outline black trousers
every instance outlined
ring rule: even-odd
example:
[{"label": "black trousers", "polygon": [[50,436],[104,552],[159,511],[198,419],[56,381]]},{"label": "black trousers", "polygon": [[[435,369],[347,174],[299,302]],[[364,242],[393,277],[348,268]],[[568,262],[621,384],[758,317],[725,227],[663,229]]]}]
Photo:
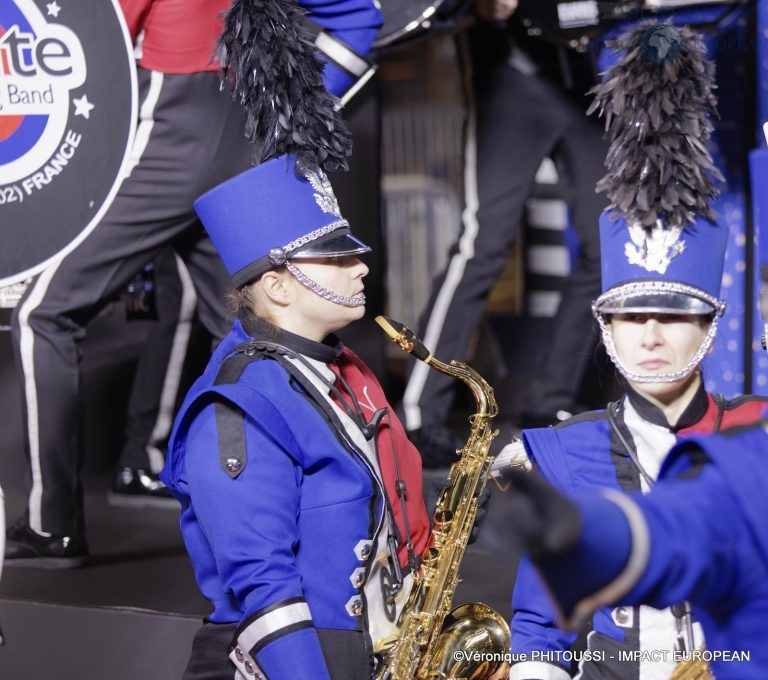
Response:
[{"label": "black trousers", "polygon": [[[193,641],[191,656],[181,680],[232,680],[235,676],[235,667],[227,657],[227,651],[232,641],[237,624],[218,624],[206,623],[197,632]],[[367,651],[363,632],[323,629],[318,629],[318,635],[330,676],[334,680],[366,680],[372,676],[371,660]],[[267,680],[284,680],[281,678],[270,678]]]},{"label": "black trousers", "polygon": [[[482,316],[490,289],[501,274],[510,248],[515,242],[538,168],[545,157],[553,156],[569,190],[568,201],[572,223],[579,237],[579,256],[563,289],[550,350],[551,359],[542,365],[525,401],[539,413],[547,413],[571,405],[596,342],[596,328],[591,316],[591,302],[600,293],[599,215],[608,202],[595,192],[595,184],[604,173],[605,146],[599,121],[592,120],[556,84],[538,75],[527,75],[493,53],[498,37],[480,23],[468,37],[460,36],[459,46],[466,99],[464,208],[459,238],[450,251],[446,268],[436,280],[419,325],[419,337],[442,360],[465,360]],[[445,422],[452,404],[457,381],[418,361],[410,360],[407,383],[401,407],[407,430]]]},{"label": "black trousers", "polygon": [[[193,282],[183,262],[171,248],[153,259],[152,280],[156,318],[148,322],[147,334],[140,348],[126,413],[125,436],[117,467],[127,467],[159,472],[164,462],[167,443],[179,399],[188,385],[193,367],[195,377],[204,367],[195,365],[202,360],[197,356],[202,348],[197,349],[201,342],[209,345],[207,334],[202,332],[199,324],[194,321],[197,298]],[[188,361],[190,342],[193,347],[192,362]]]},{"label": "black trousers", "polygon": [[89,321],[147,263],[169,247],[184,261],[197,293],[197,315],[213,337],[222,337],[227,328],[222,299],[229,280],[225,269],[192,208],[192,202],[205,191],[249,167],[252,148],[244,137],[244,111],[221,89],[217,72],[173,76],[139,69],[140,116],[133,153],[135,163],[102,221],[75,250],[36,278],[17,307],[11,322],[15,359],[22,392],[29,471],[29,523],[34,530],[66,535],[84,531],[80,474],[82,449],[77,424],[81,409],[79,347]]}]

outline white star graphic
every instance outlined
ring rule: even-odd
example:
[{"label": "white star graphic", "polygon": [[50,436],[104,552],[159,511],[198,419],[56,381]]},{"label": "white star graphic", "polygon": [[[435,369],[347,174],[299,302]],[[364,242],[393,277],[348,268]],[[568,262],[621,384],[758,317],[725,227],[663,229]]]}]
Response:
[{"label": "white star graphic", "polygon": [[47,14],[56,18],[57,18],[60,11],[61,11],[61,7],[57,4],[58,3],[54,0],[54,2],[48,3],[46,6],[48,11]]},{"label": "white star graphic", "polygon": [[75,111],[74,115],[80,115],[89,120],[90,112],[95,106],[89,102],[85,93],[82,97],[76,98],[72,100],[75,106]]}]

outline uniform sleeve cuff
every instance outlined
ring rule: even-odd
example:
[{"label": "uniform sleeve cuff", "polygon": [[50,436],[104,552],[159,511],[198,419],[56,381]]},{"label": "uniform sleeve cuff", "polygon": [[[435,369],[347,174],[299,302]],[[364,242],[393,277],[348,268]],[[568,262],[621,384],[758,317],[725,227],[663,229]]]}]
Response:
[{"label": "uniform sleeve cuff", "polygon": [[355,50],[326,31],[322,31],[316,37],[315,46],[327,61],[324,72],[327,89],[336,96],[338,101],[337,108],[343,108],[362,87],[369,81],[376,71],[376,65]]},{"label": "uniform sleeve cuff", "polygon": [[240,672],[246,677],[260,677],[266,680],[267,676],[256,660],[259,651],[271,642],[303,628],[313,628],[313,621],[306,601],[301,598],[290,598],[274,604],[259,611],[247,619],[239,626],[229,650],[229,657]]},{"label": "uniform sleeve cuff", "polygon": [[575,551],[574,561],[567,564],[572,569],[568,581],[551,582],[556,594],[569,593],[565,598],[559,598],[563,609],[564,627],[571,630],[580,628],[593,612],[603,606],[615,603],[630,591],[641,577],[648,563],[650,552],[650,536],[647,524],[640,508],[628,495],[607,488],[599,501],[578,503],[583,521],[582,537]]}]

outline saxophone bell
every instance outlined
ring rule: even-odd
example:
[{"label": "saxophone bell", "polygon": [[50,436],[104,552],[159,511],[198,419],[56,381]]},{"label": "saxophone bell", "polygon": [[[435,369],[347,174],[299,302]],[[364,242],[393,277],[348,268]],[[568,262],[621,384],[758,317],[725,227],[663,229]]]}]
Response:
[{"label": "saxophone bell", "polygon": [[[452,610],[446,618],[437,641],[437,652],[433,657],[433,662],[424,677],[452,680],[476,679],[491,680],[507,680],[509,673],[509,629],[506,621],[496,611],[484,604],[475,602],[460,605]],[[478,664],[478,659],[484,660]]]}]

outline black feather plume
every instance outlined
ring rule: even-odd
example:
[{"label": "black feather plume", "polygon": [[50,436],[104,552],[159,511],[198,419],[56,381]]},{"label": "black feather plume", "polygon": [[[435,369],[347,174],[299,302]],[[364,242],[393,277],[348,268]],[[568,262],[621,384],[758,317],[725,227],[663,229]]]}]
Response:
[{"label": "black feather plume", "polygon": [[284,154],[294,154],[304,169],[346,170],[352,143],[350,131],[335,108],[335,100],[324,86],[321,62],[317,55],[312,36],[303,22],[303,11],[291,0],[234,0],[225,16],[223,32],[218,45],[223,80],[231,91],[233,98],[245,107],[247,114],[245,134],[255,146],[254,161],[259,163]]},{"label": "black feather plume", "polygon": [[603,75],[603,82],[591,90],[596,96],[588,112],[598,111],[605,120],[606,135],[610,143],[605,163],[607,174],[597,183],[597,190],[606,193],[614,213],[624,216],[629,224],[640,224],[647,228],[656,227],[658,219],[667,227],[682,227],[700,217],[715,219],[710,203],[718,193],[717,185],[723,181],[706,144],[713,129],[711,115],[717,115],[714,63],[705,57],[706,49],[699,35],[686,26],[674,27],[681,39],[679,54],[665,63],[654,63],[643,53],[642,38],[648,29],[660,25],[654,22],[642,22],[608,45],[624,52],[620,60]]}]

